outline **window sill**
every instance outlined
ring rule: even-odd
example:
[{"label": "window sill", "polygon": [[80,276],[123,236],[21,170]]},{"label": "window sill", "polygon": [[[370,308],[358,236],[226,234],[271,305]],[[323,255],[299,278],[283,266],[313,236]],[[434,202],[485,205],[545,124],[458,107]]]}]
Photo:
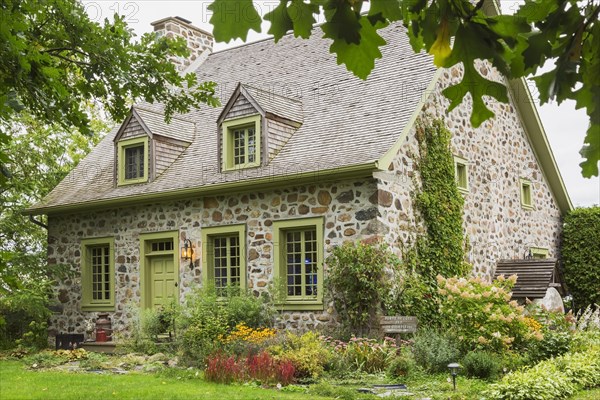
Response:
[{"label": "window sill", "polygon": [[119,181],[117,185],[118,186],[123,186],[136,184],[145,183],[149,180],[147,178],[143,178],[141,179],[135,179]]},{"label": "window sill", "polygon": [[463,195],[465,196],[469,194],[469,189],[467,188],[461,187],[457,187],[458,191]]},{"label": "window sill", "polygon": [[288,301],[288,302],[277,304],[275,305],[276,309],[286,311],[324,311],[324,306],[322,302],[295,301]]},{"label": "window sill", "polygon": [[238,171],[247,169],[256,168],[261,166],[260,162],[255,162],[257,163],[244,164],[232,166],[223,167],[222,173],[223,172],[238,172]]},{"label": "window sill", "polygon": [[535,208],[531,205],[528,205],[522,204],[521,207],[523,210],[528,211],[533,211],[534,209]]},{"label": "window sill", "polygon": [[103,312],[114,312],[115,310],[115,306],[113,305],[82,305],[81,308],[82,311]]}]

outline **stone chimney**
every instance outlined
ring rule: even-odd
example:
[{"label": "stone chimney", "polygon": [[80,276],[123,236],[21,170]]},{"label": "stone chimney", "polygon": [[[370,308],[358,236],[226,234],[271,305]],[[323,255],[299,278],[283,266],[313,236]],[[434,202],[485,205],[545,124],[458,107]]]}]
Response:
[{"label": "stone chimney", "polygon": [[175,17],[169,17],[158,20],[151,23],[158,35],[163,35],[174,38],[182,37],[186,40],[190,55],[188,59],[181,57],[173,57],[171,60],[180,72],[186,71],[199,57],[205,50],[209,50],[208,54],[212,51],[214,39],[211,33],[209,33],[191,24],[189,20],[177,16]]}]

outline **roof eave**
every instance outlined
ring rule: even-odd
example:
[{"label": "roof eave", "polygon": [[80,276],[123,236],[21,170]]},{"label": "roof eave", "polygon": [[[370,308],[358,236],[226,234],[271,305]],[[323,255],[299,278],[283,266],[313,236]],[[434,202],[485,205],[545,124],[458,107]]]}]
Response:
[{"label": "roof eave", "polygon": [[200,195],[204,196],[217,194],[221,195],[248,190],[252,191],[273,189],[284,185],[297,185],[313,183],[319,183],[342,178],[355,178],[372,176],[372,172],[378,171],[376,159],[365,163],[337,168],[277,176],[271,176],[242,181],[222,183],[198,187],[122,197],[55,206],[29,208],[23,211],[23,215],[46,215],[78,212],[115,207],[127,206],[135,204],[188,198]]},{"label": "roof eave", "polygon": [[527,135],[537,160],[560,210],[563,215],[572,210],[573,206],[552,151],[538,113],[533,99],[524,78],[508,80],[508,86]]}]

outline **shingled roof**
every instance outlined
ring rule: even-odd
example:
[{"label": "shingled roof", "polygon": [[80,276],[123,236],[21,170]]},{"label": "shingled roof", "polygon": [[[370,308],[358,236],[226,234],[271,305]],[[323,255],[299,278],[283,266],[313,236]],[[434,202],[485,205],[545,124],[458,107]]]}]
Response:
[{"label": "shingled roof", "polygon": [[[296,175],[318,172],[319,177],[328,172],[369,168],[376,170],[376,161],[388,151],[400,137],[411,117],[422,105],[422,94],[433,79],[436,70],[427,54],[414,54],[400,23],[392,24],[381,32],[388,44],[382,48],[383,57],[376,62],[376,67],[367,81],[360,80],[336,63],[335,55],[329,53],[330,40],[322,38],[322,31],[317,26],[308,40],[285,36],[277,43],[269,39],[211,54],[197,70],[199,81],[216,81],[220,99],[225,105],[239,83],[257,89],[249,93],[258,97],[276,112],[292,118],[301,110],[302,125],[268,165],[241,172],[221,172],[219,166],[217,119],[224,109],[204,106],[187,114],[178,116],[168,128],[160,119],[164,107],[160,104],[141,104],[134,108],[153,132],[169,136],[178,135],[185,141],[194,136],[193,142],[171,166],[153,181],[144,184],[120,186],[114,185],[114,138],[120,127],[115,128],[44,200],[29,209],[29,213],[49,213],[67,210],[72,207],[83,207],[162,195],[181,196],[241,182],[251,184],[254,180],[285,178],[289,185],[291,171]],[[280,110],[290,104],[297,104],[296,109]]]}]

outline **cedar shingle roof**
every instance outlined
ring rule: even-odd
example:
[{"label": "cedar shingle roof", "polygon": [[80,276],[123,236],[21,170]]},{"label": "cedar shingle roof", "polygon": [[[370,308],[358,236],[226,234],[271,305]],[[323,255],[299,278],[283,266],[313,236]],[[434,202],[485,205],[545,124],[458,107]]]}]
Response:
[{"label": "cedar shingle roof", "polygon": [[294,99],[268,91],[246,85],[242,85],[246,91],[258,104],[264,111],[266,113],[287,119],[291,121],[302,123],[303,119],[302,101],[298,99]]},{"label": "cedar shingle roof", "polygon": [[153,195],[192,189],[203,190],[222,183],[287,175],[292,171],[299,173],[332,170],[375,162],[395,144],[414,111],[421,107],[423,93],[433,77],[436,70],[427,54],[414,54],[401,24],[397,22],[381,31],[388,44],[382,48],[383,57],[376,62],[376,67],[366,82],[358,79],[336,62],[335,56],[329,53],[330,40],[322,38],[322,31],[317,26],[308,40],[287,35],[277,43],[270,39],[211,54],[196,72],[200,81],[215,81],[218,85],[217,94],[224,106],[239,83],[249,86],[249,93],[259,102],[288,118],[297,118],[300,110],[303,124],[267,166],[250,170],[245,174],[220,172],[216,120],[224,108],[204,107],[173,119],[169,127],[161,121],[162,105],[145,103],[134,107],[151,131],[187,141],[193,137],[193,142],[169,168],[152,182],[116,187],[114,183],[114,137],[119,128],[115,128],[43,201],[30,208],[30,213],[51,213],[54,209],[127,198],[132,196]]},{"label": "cedar shingle roof", "polygon": [[164,120],[164,115],[160,112],[138,105],[133,107],[146,125],[153,135],[158,135],[179,140],[190,143],[193,141],[195,132],[195,126],[194,122],[185,120],[175,115],[168,124]]}]

